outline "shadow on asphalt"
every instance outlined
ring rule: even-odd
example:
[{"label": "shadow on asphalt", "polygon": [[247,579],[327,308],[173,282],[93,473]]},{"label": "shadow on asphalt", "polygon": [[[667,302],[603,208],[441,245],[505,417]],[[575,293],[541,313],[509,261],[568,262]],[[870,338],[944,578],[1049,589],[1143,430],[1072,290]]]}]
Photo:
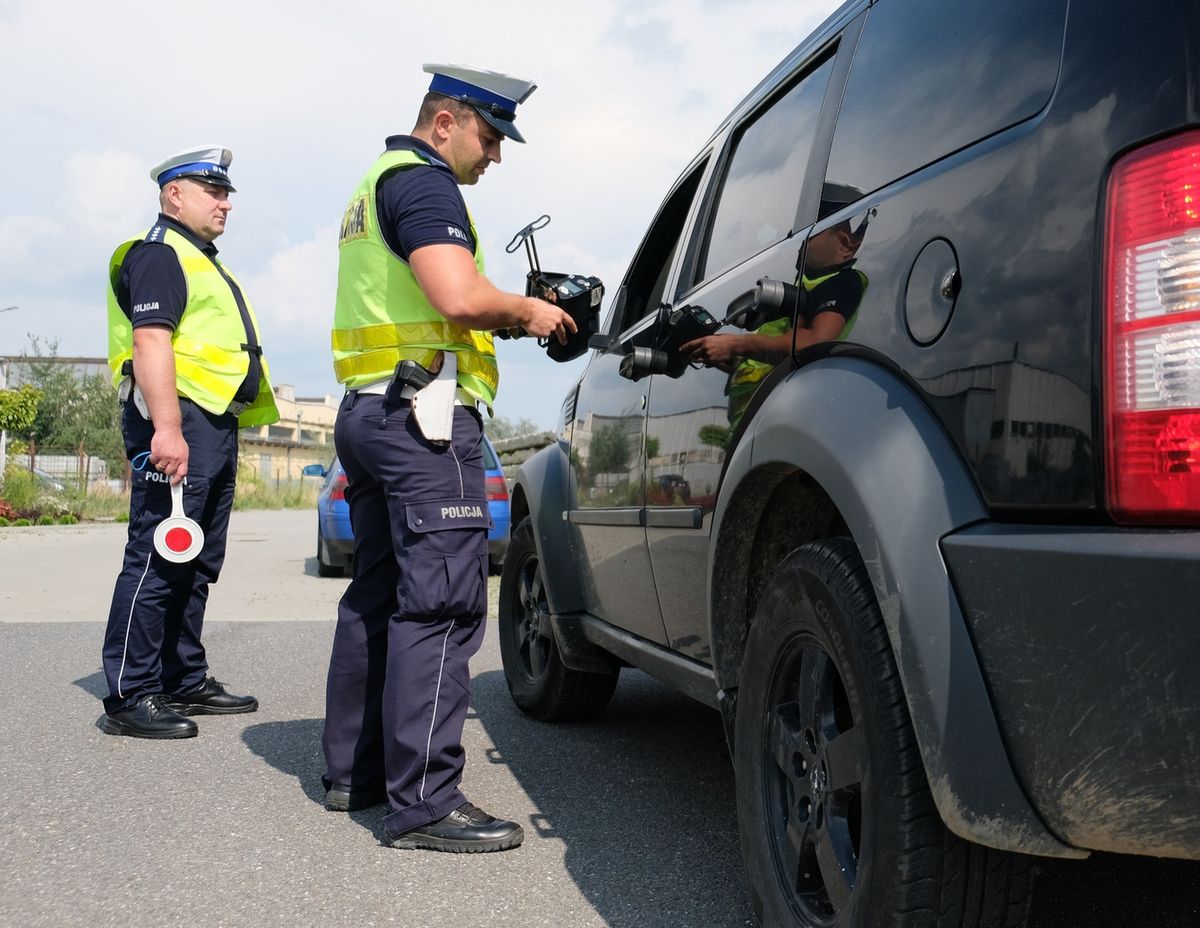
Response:
[{"label": "shadow on asphalt", "polygon": [[[321,742],[325,719],[311,718],[250,725],[242,734],[243,741],[251,751],[277,770],[296,779],[305,796],[318,805],[324,806],[325,792],[321,779],[325,768]],[[380,806],[348,813],[348,818],[377,835],[382,835],[382,820],[387,807]]]},{"label": "shadow on asphalt", "polygon": [[1200,866],[1198,862],[1105,854],[1095,854],[1085,861],[1045,860],[1038,863],[1032,916],[1028,928],[1154,928],[1197,928],[1200,924]]},{"label": "shadow on asphalt", "polygon": [[74,685],[78,687],[90,695],[102,700],[108,693],[108,685],[103,670],[99,670],[92,674],[72,681]]},{"label": "shadow on asphalt", "polygon": [[[321,779],[324,772],[324,760],[322,750],[323,718],[309,718],[252,725],[243,731],[242,738],[249,749],[268,764],[286,775],[294,777],[305,796],[316,804],[324,806],[325,790]],[[382,819],[387,810],[383,805],[352,812],[346,816],[377,836],[383,836]]]},{"label": "shadow on asphalt", "polygon": [[[563,840],[567,870],[596,911],[616,928],[694,924],[727,925],[749,924],[749,910],[737,835],[733,774],[717,714],[637,673],[624,671],[612,704],[600,718],[590,723],[548,725],[525,718],[512,704],[501,671],[481,674],[474,682],[479,717],[496,745],[491,762],[506,764],[540,811],[531,823],[540,835]],[[1081,861],[1039,859],[1029,928],[1200,928],[1200,866],[1197,862],[1102,854]],[[692,899],[680,898],[680,886]]]},{"label": "shadow on asphalt", "polygon": [[750,912],[738,842],[731,767],[718,714],[635,671],[624,671],[611,705],[596,721],[574,724],[544,724],[526,718],[512,704],[502,671],[482,672],[473,682],[474,709],[495,746],[486,760],[506,765],[538,810],[528,824],[539,837],[561,840],[567,871],[597,914],[615,928],[691,925],[750,925]]},{"label": "shadow on asphalt", "polygon": [[280,772],[296,778],[305,795],[314,802],[324,803],[324,790],[321,780],[323,765],[321,743],[324,720],[318,718],[252,724],[243,731],[242,738],[251,751]]}]

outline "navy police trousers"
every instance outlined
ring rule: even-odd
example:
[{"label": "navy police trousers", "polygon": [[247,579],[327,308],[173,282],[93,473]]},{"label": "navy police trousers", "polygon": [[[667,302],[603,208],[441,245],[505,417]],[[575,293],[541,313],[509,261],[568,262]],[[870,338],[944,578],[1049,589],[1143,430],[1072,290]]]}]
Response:
[{"label": "navy police trousers", "polygon": [[[148,463],[133,472],[128,533],[123,565],[115,585],[103,647],[103,665],[110,692],[103,705],[109,714],[130,706],[146,695],[186,690],[203,683],[208,669],[201,634],[209,584],[217,580],[224,559],[228,521],[232,507],[237,467],[237,419],[231,414],[216,416],[181,397],[182,431],[190,451],[183,495],[185,514],[200,524],[206,538],[199,554],[187,564],[172,564],[153,551],[153,534],[160,521],[171,514],[170,480]],[[149,450],[154,427],[129,402],[124,407],[121,426],[129,459]]]},{"label": "navy police trousers", "polygon": [[327,788],[332,782],[368,791],[386,785],[390,810],[383,823],[391,836],[442,818],[466,801],[459,788],[465,759],[461,736],[470,698],[469,659],[482,643],[486,610],[488,508],[485,495],[480,416],[473,408],[455,407],[453,441],[442,445],[430,443],[419,432],[407,401],[395,404],[380,395],[350,393],[344,399],[335,428],[336,450],[350,482],[346,491],[354,537],[354,575],[340,602],[328,676],[324,746]]}]

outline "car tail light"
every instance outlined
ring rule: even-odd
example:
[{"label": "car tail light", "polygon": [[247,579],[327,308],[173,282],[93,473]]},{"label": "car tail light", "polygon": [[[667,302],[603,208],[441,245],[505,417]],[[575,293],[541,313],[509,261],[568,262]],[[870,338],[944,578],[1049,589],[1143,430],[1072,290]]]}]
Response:
[{"label": "car tail light", "polygon": [[348,484],[348,479],[345,473],[340,473],[335,478],[331,486],[331,490],[329,496],[329,500],[345,500],[345,491]]},{"label": "car tail light", "polygon": [[509,495],[505,480],[502,476],[487,476],[485,483],[486,498],[489,500],[505,501],[509,499]]},{"label": "car tail light", "polygon": [[1192,131],[1143,147],[1120,160],[1114,167],[1108,190],[1105,262],[1105,393],[1107,424],[1107,484],[1109,509],[1119,522],[1200,523],[1200,131]]}]

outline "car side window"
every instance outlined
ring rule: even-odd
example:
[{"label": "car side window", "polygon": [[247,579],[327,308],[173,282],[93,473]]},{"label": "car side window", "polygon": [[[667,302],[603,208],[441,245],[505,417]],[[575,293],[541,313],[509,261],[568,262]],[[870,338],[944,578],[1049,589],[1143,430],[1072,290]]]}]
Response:
[{"label": "car side window", "polygon": [[832,56],[800,78],[755,114],[733,136],[732,147],[708,230],[706,251],[697,281],[708,279],[775,244],[793,232],[800,195],[833,62]]},{"label": "car side window", "polygon": [[661,208],[637,253],[614,304],[614,320],[608,331],[614,335],[624,331],[661,304],[669,273],[681,240],[686,220],[700,183],[707,161],[699,163],[678,183]]},{"label": "car side window", "polygon": [[956,0],[955,4],[932,0],[879,0],[871,8],[860,39],[843,96],[829,160],[828,180],[864,195],[975,142],[1033,116],[1046,105],[1057,81],[1068,0]]}]

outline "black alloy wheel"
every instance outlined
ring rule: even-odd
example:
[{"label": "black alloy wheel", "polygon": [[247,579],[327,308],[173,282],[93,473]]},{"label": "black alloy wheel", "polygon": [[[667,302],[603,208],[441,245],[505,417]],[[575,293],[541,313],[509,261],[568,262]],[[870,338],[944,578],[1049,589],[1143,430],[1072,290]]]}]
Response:
[{"label": "black alloy wheel", "polygon": [[554,644],[549,608],[538,558],[535,552],[524,557],[516,574],[516,588],[513,592],[515,622],[513,641],[518,657],[515,668],[524,683],[533,687],[544,686],[549,672],[551,654]]},{"label": "black alloy wheel", "polygon": [[734,751],[739,827],[756,919],[769,928],[975,928],[997,925],[1018,928],[1026,923],[1031,892],[1031,858],[983,847],[953,836],[943,824],[926,779],[889,637],[856,546],[850,539],[832,538],[800,546],[780,562],[759,600],[746,645],[737,700]]},{"label": "black alloy wheel", "polygon": [[506,681],[514,702],[525,714],[542,721],[561,721],[591,718],[599,714],[610,701],[620,670],[615,664],[610,672],[575,671],[564,664],[556,643],[541,562],[538,556],[531,520],[527,517],[514,528],[502,569],[499,602],[499,640]]},{"label": "black alloy wheel", "polygon": [[800,906],[818,923],[847,908],[858,876],[861,836],[863,741],[844,684],[833,661],[818,641],[796,636],[783,648],[771,673],[764,734],[775,764],[765,772],[763,785],[765,806],[776,809],[784,828],[771,848],[779,880],[789,887]]}]

